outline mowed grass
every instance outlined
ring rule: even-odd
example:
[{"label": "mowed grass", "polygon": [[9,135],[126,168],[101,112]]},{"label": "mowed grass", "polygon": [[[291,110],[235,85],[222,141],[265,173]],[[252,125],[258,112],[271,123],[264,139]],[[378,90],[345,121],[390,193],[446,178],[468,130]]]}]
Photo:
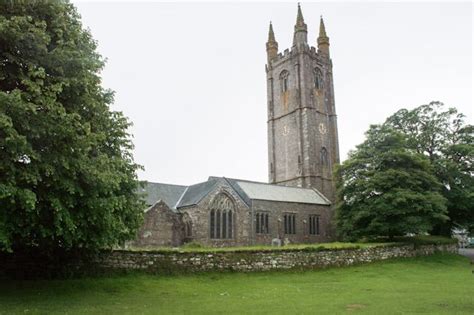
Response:
[{"label": "mowed grass", "polygon": [[278,247],[267,245],[240,246],[226,247],[206,247],[196,246],[198,247],[184,245],[180,247],[135,247],[137,246],[126,248],[130,251],[147,251],[168,253],[169,252],[198,253],[208,253],[231,252],[253,252],[257,251],[259,252],[266,251],[270,252],[281,251],[297,251],[304,250],[311,251],[332,250],[355,249],[361,249],[382,246],[392,246],[399,245],[399,243],[393,242],[331,242],[329,243],[299,244],[291,244]]},{"label": "mowed grass", "polygon": [[334,242],[324,243],[302,244],[291,244],[279,247],[267,245],[258,245],[230,247],[206,247],[196,243],[188,243],[179,247],[137,247],[135,246],[126,248],[129,251],[148,251],[165,253],[172,252],[195,253],[208,253],[231,252],[251,252],[256,251],[260,252],[265,251],[273,252],[278,251],[315,251],[334,250],[357,249],[364,249],[373,247],[377,247],[407,245],[433,245],[431,244],[441,245],[456,244],[457,240],[450,238],[440,236],[422,235],[410,237],[396,237],[392,242],[385,238],[380,238],[376,240],[361,242]]},{"label": "mowed grass", "polygon": [[166,276],[139,274],[70,280],[12,281],[0,281],[0,314],[223,314],[329,314],[352,313],[389,314],[421,313],[426,314],[474,314],[474,276],[471,271],[473,267],[467,258],[450,254],[437,254],[432,256],[388,261],[350,267],[301,272],[215,273],[196,275]]}]

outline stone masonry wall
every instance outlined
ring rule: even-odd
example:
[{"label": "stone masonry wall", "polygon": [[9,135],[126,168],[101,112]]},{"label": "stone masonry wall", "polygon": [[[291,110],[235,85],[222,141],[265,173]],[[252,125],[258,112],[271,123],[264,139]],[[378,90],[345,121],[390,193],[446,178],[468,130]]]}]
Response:
[{"label": "stone masonry wall", "polygon": [[[252,205],[254,214],[267,211],[269,214],[269,234],[256,234],[253,228],[253,233],[255,240],[255,244],[271,245],[272,239],[276,238],[289,240],[291,244],[295,244],[310,243],[310,244],[328,242],[331,240],[330,233],[330,227],[331,209],[329,206],[310,204],[266,201],[264,200],[254,200]],[[296,234],[284,234],[284,223],[283,218],[286,213],[294,214],[296,219]],[[310,235],[309,228],[309,215],[318,215],[320,219],[319,235]],[[254,226],[255,224],[255,216],[254,218]]]},{"label": "stone masonry wall", "polygon": [[[222,180],[220,178],[211,192],[201,200],[200,200],[198,204],[190,207],[180,209],[180,211],[187,214],[191,220],[193,225],[192,238],[191,236],[190,241],[194,241],[206,246],[222,247],[229,246],[243,246],[251,244],[250,237],[250,210],[232,188]],[[223,192],[224,192],[231,198],[234,203],[235,208],[233,237],[230,239],[210,239],[210,211],[209,206],[215,196]]]},{"label": "stone masonry wall", "polygon": [[135,251],[115,251],[103,254],[98,262],[101,268],[108,270],[140,270],[157,273],[186,272],[223,271],[259,271],[293,269],[318,269],[333,266],[346,266],[355,264],[366,263],[394,258],[430,255],[436,252],[442,252],[457,253],[457,248],[456,244],[448,245],[424,245],[417,247],[410,245],[383,247],[376,247],[361,249],[329,250],[316,251],[312,250],[285,250],[263,251],[242,251],[206,253],[171,252]]},{"label": "stone masonry wall", "polygon": [[375,247],[363,249],[325,250],[312,249],[300,250],[279,248],[274,250],[213,252],[146,251],[129,251],[125,250],[105,251],[97,255],[41,256],[40,252],[20,255],[14,255],[6,253],[0,253],[0,279],[17,279],[58,278],[91,275],[96,275],[126,271],[138,270],[150,273],[161,274],[172,274],[214,271],[233,271],[246,272],[276,270],[304,270],[319,269],[334,266],[347,266],[355,264],[366,263],[394,258],[430,255],[438,251],[442,252],[457,253],[457,247],[455,243],[448,245],[426,245],[415,247],[411,245],[405,245],[386,247]]},{"label": "stone masonry wall", "polygon": [[[333,202],[335,198],[335,190],[332,177],[332,170],[335,164],[339,163],[339,150],[337,130],[337,119],[335,107],[332,68],[332,62],[327,55],[317,53],[315,48],[307,45],[298,45],[293,47],[267,65],[267,89],[268,111],[267,129],[268,136],[269,182],[288,186],[313,187],[317,189]],[[316,73],[320,73],[322,84],[315,86]],[[327,152],[327,156],[323,159],[323,152]],[[287,86],[287,90],[283,90],[283,86]]]},{"label": "stone masonry wall", "polygon": [[148,209],[144,215],[144,221],[137,233],[136,239],[129,244],[137,246],[178,246],[182,244],[184,230],[181,218],[179,214],[174,212],[162,201],[160,201]]}]

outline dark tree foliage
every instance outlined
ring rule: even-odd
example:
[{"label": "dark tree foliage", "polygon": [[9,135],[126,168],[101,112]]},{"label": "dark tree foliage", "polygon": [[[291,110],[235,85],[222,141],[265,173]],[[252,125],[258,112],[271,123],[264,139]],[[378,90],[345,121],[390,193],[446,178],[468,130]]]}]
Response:
[{"label": "dark tree foliage", "polygon": [[442,192],[447,200],[449,221],[436,226],[432,232],[438,234],[450,235],[452,228],[465,228],[474,232],[474,126],[465,123],[465,116],[454,108],[445,109],[443,104],[439,102],[433,102],[427,105],[423,105],[411,110],[402,109],[387,119],[385,125],[395,128],[406,136],[408,147],[421,154],[428,156],[437,178],[442,184]]},{"label": "dark tree foliage", "polygon": [[96,44],[89,32],[82,28],[79,15],[70,3],[62,1],[0,1],[0,250],[14,251],[27,250],[53,250],[94,249],[110,247],[133,237],[141,221],[143,207],[142,202],[135,192],[138,186],[136,171],[139,166],[134,163],[131,153],[132,145],[127,130],[130,124],[120,112],[111,111],[109,106],[113,101],[113,93],[102,88],[99,74],[105,62],[96,51]]},{"label": "dark tree foliage", "polygon": [[372,237],[387,236],[391,238],[409,233],[416,233],[427,232],[438,222],[446,221],[446,200],[440,193],[441,185],[434,175],[428,158],[407,148],[405,137],[400,133],[385,126],[371,126],[366,135],[367,139],[354,151],[350,153],[349,158],[336,169],[338,203],[336,207],[336,221],[339,235],[344,239],[354,240],[364,237]]}]

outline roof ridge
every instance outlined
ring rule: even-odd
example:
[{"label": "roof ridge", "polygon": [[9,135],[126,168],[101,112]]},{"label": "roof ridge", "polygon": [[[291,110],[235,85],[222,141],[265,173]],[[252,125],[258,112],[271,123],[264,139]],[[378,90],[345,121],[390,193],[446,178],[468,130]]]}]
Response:
[{"label": "roof ridge", "polygon": [[[228,184],[237,195],[243,202],[245,204],[249,207],[252,206],[246,200],[246,198],[243,197],[239,191],[234,185],[235,184],[230,181],[235,181],[235,179],[231,179],[229,178],[223,177],[224,181],[228,183]],[[235,183],[242,191],[245,195],[245,191],[243,191],[241,187],[237,184],[239,183]],[[247,199],[251,200],[250,199],[247,195]]]},{"label": "roof ridge", "polygon": [[242,179],[238,179],[234,178],[222,177],[225,179],[236,181],[248,182],[255,183],[264,184],[271,185],[273,184],[263,182],[248,180]]},{"label": "roof ridge", "polygon": [[176,203],[174,207],[174,209],[178,209],[177,208],[180,202],[190,186],[188,186],[183,192],[180,197]]},{"label": "roof ridge", "polygon": [[[207,180],[187,187],[185,191],[181,196],[179,202],[176,206],[176,209],[188,206],[192,204],[188,204],[190,201],[187,195],[191,194],[191,196],[194,196],[193,204],[197,204],[213,190],[218,181],[214,179],[210,180]],[[201,193],[199,190],[205,188]]]},{"label": "roof ridge", "polygon": [[239,181],[252,183],[265,185],[277,187],[291,188],[296,189],[301,189],[312,190],[312,188],[304,187],[287,186],[275,184],[262,182],[251,181],[247,180],[233,179],[234,180]]},{"label": "roof ridge", "polygon": [[318,190],[316,188],[312,187],[311,189],[317,193],[320,197],[330,204],[332,204],[332,202]]},{"label": "roof ridge", "polygon": [[[214,180],[214,182],[209,190],[202,195],[196,202],[196,204],[197,204],[210,193],[215,186],[216,186],[217,182],[217,181]],[[211,181],[209,180],[205,182],[202,183],[206,183]]]},{"label": "roof ridge", "polygon": [[191,185],[187,186],[190,187],[197,186],[198,185],[207,183],[212,181],[216,181],[216,179],[208,179],[208,180],[196,183],[196,184]]},{"label": "roof ridge", "polygon": [[185,187],[189,187],[189,185],[185,185],[171,184],[159,182],[143,181],[147,184],[153,184],[166,185],[170,186]]}]

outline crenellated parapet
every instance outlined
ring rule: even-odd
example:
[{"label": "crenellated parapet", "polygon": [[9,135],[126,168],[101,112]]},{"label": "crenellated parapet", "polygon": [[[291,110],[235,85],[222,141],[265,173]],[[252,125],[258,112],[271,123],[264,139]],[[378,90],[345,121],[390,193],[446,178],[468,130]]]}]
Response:
[{"label": "crenellated parapet", "polygon": [[320,52],[316,47],[312,46],[305,45],[299,47],[293,46],[291,50],[286,48],[283,52],[279,52],[273,59],[269,61],[269,64],[267,64],[267,67],[275,67],[282,63],[286,62],[287,60],[300,53],[308,54],[312,59],[316,59],[322,64],[327,64],[331,62],[327,55]]},{"label": "crenellated parapet", "polygon": [[266,44],[267,56],[267,64],[266,68],[267,70],[285,61],[295,54],[302,53],[309,54],[314,59],[321,60],[322,63],[330,63],[329,46],[329,38],[326,33],[325,25],[322,16],[320,20],[319,33],[317,40],[317,47],[315,47],[308,45],[307,36],[307,26],[304,20],[301,7],[298,3],[297,21],[294,27],[293,44],[291,49],[286,49],[282,52],[278,52],[278,44],[275,38],[275,36],[272,23],[270,21],[268,40]]}]

